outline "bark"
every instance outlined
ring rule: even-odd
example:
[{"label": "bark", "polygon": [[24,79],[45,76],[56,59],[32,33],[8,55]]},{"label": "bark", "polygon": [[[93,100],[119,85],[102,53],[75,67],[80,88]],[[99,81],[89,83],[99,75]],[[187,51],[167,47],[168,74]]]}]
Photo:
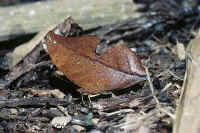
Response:
[{"label": "bark", "polygon": [[32,33],[39,32],[40,30],[50,26],[50,25],[55,24],[61,23],[67,16],[72,16],[77,23],[81,24],[82,27],[87,28],[95,27],[99,25],[110,24],[117,21],[122,20],[128,17],[133,16],[138,16],[138,13],[134,13],[136,6],[129,0],[103,0],[99,1],[91,0],[83,0],[79,1],[67,0],[50,0],[43,2],[36,2],[31,4],[27,4],[7,7],[0,7],[0,20],[1,24],[0,31],[0,41],[8,40],[17,36],[23,35],[28,33]]},{"label": "bark", "polygon": [[184,84],[182,89],[182,93],[180,98],[179,105],[177,109],[176,118],[176,120],[174,124],[174,133],[199,133],[200,131],[200,109],[199,105],[200,101],[200,51],[200,36],[198,36],[193,40],[191,41],[187,49],[187,68],[185,76]]}]

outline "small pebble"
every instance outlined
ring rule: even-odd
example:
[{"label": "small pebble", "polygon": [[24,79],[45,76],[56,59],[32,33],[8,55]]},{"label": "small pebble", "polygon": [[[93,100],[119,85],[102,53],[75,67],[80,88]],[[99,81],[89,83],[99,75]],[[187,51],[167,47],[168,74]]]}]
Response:
[{"label": "small pebble", "polygon": [[61,129],[59,128],[64,128],[71,120],[72,118],[69,116],[65,117],[67,116],[64,116],[60,117],[54,117],[52,121],[51,120],[51,125],[56,128]]},{"label": "small pebble", "polygon": [[99,130],[94,129],[88,132],[89,133],[104,133]]},{"label": "small pebble", "polygon": [[73,125],[72,127],[78,131],[79,132],[81,132],[85,130],[85,128],[79,125]]}]

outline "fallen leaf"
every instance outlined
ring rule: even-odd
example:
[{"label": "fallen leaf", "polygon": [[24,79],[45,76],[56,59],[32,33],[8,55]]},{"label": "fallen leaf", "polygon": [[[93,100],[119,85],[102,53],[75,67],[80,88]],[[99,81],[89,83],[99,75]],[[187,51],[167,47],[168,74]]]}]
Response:
[{"label": "fallen leaf", "polygon": [[128,87],[146,79],[146,74],[141,62],[134,52],[133,52],[125,45],[116,45],[110,48],[104,53],[102,55],[98,55],[94,52],[100,40],[98,37],[94,36],[69,37],[64,37],[57,35],[52,32],[49,32],[46,37],[47,47],[49,53],[52,60],[60,71],[61,71],[73,82],[83,88],[77,91],[93,94],[101,93],[106,91],[120,89]]}]

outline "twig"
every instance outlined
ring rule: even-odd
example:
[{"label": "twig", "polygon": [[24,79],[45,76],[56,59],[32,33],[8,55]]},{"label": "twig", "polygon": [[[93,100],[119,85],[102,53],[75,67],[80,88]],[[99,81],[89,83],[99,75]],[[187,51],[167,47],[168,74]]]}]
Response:
[{"label": "twig", "polygon": [[147,79],[149,83],[152,94],[152,95],[156,102],[159,107],[160,105],[159,100],[157,98],[155,94],[153,85],[151,81],[149,72],[147,67],[145,67],[145,70],[147,75]]},{"label": "twig", "polygon": [[184,80],[178,76],[170,70],[167,70],[167,72],[168,72],[174,77],[177,79],[181,80],[182,81]]},{"label": "twig", "polygon": [[0,88],[1,89],[4,89],[10,86],[11,82],[12,83],[19,78],[25,74],[39,67],[44,66],[51,64],[51,61],[45,61],[35,64],[29,64],[23,67],[25,68],[23,70],[15,71],[14,70],[13,74],[17,74],[12,78],[4,85],[2,85],[2,88]]},{"label": "twig", "polygon": [[37,106],[41,107],[49,105],[50,106],[58,106],[60,105],[65,106],[71,103],[69,102],[65,99],[51,98],[42,98],[36,97],[32,97],[30,98],[26,98],[20,99],[14,100],[16,99],[11,100],[7,100],[4,102],[0,104],[0,109],[3,108],[7,107],[10,108],[22,107],[27,106],[33,107]]},{"label": "twig", "polygon": [[[169,112],[163,109],[162,108],[159,102],[159,101],[156,96],[154,90],[153,84],[152,84],[148,69],[146,66],[145,69],[147,75],[147,79],[149,83],[152,94],[153,97],[157,104],[157,106],[160,112],[162,112],[166,114],[172,118],[174,120],[175,120],[175,116]],[[166,88],[170,88],[168,86],[170,85],[166,86],[165,86],[164,90],[166,90]]]},{"label": "twig", "polygon": [[168,83],[162,90],[161,92],[165,92],[171,85],[172,87],[172,83]]}]

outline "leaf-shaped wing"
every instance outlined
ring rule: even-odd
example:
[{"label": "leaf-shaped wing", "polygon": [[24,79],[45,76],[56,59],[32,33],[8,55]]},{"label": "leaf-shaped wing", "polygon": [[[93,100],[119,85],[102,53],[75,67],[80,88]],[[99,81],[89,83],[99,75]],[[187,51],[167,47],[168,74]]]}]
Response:
[{"label": "leaf-shaped wing", "polygon": [[123,45],[118,45],[110,48],[103,54],[99,56],[94,52],[99,42],[100,41],[98,37],[94,36],[70,37],[65,38],[54,34],[53,32],[49,32],[47,36],[47,48],[49,52],[51,58],[59,70],[63,72],[70,80],[84,89],[79,91],[84,91],[93,94],[100,93],[105,91],[123,88],[127,87],[145,79],[145,71],[135,53],[130,50],[127,46]]}]

